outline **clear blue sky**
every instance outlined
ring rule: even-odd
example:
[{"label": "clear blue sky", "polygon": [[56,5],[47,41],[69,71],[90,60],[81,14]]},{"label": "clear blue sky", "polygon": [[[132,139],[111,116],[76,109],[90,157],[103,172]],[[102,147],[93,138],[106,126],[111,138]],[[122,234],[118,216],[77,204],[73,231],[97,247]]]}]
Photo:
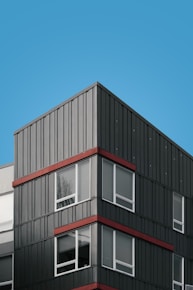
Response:
[{"label": "clear blue sky", "polygon": [[188,152],[193,156],[193,7],[193,0],[162,1],[150,0],[133,1],[97,0],[51,0],[31,0],[1,1],[0,3],[0,100],[1,104],[0,123],[0,165],[14,161],[14,146],[13,137],[14,131],[96,81],[100,82]]}]

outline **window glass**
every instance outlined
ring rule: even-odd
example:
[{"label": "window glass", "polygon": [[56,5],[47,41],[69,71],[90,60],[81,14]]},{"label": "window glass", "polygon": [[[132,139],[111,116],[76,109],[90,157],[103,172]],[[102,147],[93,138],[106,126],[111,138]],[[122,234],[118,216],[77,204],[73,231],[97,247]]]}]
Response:
[{"label": "window glass", "polygon": [[116,237],[116,259],[117,259],[121,261],[129,264],[132,265],[132,238],[128,236],[128,235],[121,232],[117,232]]},{"label": "window glass", "polygon": [[184,272],[183,274],[184,268],[184,258],[175,254],[173,254],[173,289],[176,290],[180,290],[184,289]]},{"label": "window glass", "polygon": [[129,199],[132,200],[132,174],[127,170],[118,166],[116,166],[116,192],[124,197]]},{"label": "window glass", "polygon": [[85,160],[87,161],[83,161],[78,164],[78,201],[82,201],[85,200],[89,198],[89,160]]},{"label": "window glass", "polygon": [[58,256],[57,261],[58,263],[62,263],[67,261],[74,260],[75,258],[75,234],[74,232],[70,232],[72,233],[66,235],[59,238],[58,239]]},{"label": "window glass", "polygon": [[11,281],[12,279],[12,256],[4,256],[6,257],[1,257],[0,260],[0,283],[8,281]]},{"label": "window glass", "polygon": [[130,275],[134,276],[134,252],[133,254],[134,248],[134,238],[126,234],[119,231],[114,230],[111,228],[104,226],[102,228],[102,262],[104,267],[106,267],[110,268],[114,270],[120,271]]},{"label": "window glass", "polygon": [[0,198],[0,231],[4,231],[9,230],[13,228],[13,193],[8,193],[10,194],[1,195]]},{"label": "window glass", "polygon": [[103,259],[103,265],[107,266],[108,267],[113,268],[113,230],[109,228],[104,226],[103,229],[103,255],[102,253]]},{"label": "window glass", "polygon": [[176,193],[173,193],[173,227],[174,229],[183,233],[184,231],[184,197]]},{"label": "window glass", "polygon": [[182,258],[180,256],[174,255],[174,279],[175,281],[182,282]]},{"label": "window glass", "polygon": [[64,273],[64,274],[68,272],[74,271],[81,268],[88,267],[90,264],[90,226],[86,226],[88,227],[81,228],[77,230],[67,233],[55,239],[57,243],[56,251],[55,253],[56,257],[55,274],[56,276],[61,274]]},{"label": "window glass", "polygon": [[102,195],[104,199],[115,204],[125,208],[134,212],[135,208],[135,203],[134,198],[135,200],[134,183],[134,173],[131,171],[121,166],[106,160],[103,157],[103,173],[102,171],[103,178],[103,182]]},{"label": "window glass", "polygon": [[81,268],[89,265],[89,261],[90,245],[90,238],[89,229],[87,228],[83,228],[85,229],[80,229],[78,232],[78,268]]},{"label": "window glass", "polygon": [[182,221],[182,196],[179,195],[175,193],[174,196],[174,218],[177,220]]},{"label": "window glass", "polygon": [[113,202],[113,163],[109,162],[104,159],[103,160],[103,197],[108,200]]},{"label": "window glass", "polygon": [[73,166],[65,169],[57,175],[57,198],[59,199],[63,197],[65,197],[74,193],[75,193],[75,166]]}]

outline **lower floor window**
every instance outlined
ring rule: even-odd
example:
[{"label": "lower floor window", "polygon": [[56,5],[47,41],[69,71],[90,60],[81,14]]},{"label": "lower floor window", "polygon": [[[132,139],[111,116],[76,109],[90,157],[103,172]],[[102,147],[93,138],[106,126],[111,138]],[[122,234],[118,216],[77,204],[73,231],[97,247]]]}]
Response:
[{"label": "lower floor window", "polygon": [[12,259],[12,255],[10,255],[8,256],[0,257],[0,290],[8,289],[12,289]]},{"label": "lower floor window", "polygon": [[90,247],[91,241],[90,226],[85,227],[77,229],[70,232],[68,232],[62,235],[55,238],[55,274],[56,276],[83,268],[90,266]]},{"label": "lower floor window", "polygon": [[175,254],[173,254],[173,290],[183,290],[184,288],[184,258]]},{"label": "lower floor window", "polygon": [[122,232],[114,230],[113,229],[103,225],[102,230],[102,265],[105,267],[125,273],[129,275],[134,276],[135,275],[134,266],[134,261],[135,257],[134,252],[134,245],[135,241],[134,238]]}]

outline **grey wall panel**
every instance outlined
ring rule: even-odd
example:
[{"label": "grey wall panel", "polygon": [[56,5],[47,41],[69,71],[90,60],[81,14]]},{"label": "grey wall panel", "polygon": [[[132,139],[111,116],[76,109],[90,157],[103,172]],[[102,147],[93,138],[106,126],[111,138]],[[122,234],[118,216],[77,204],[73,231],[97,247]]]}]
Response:
[{"label": "grey wall panel", "polygon": [[15,154],[16,158],[15,167],[15,178],[18,178],[62,160],[86,150],[97,146],[97,99],[96,86],[88,90],[54,109],[32,123],[25,127],[15,133],[15,147],[16,149]]}]

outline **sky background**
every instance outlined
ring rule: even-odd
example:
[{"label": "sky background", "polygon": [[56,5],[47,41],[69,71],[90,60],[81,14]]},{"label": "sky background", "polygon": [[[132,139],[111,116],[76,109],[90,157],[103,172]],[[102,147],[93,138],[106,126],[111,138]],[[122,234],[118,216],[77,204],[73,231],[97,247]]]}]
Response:
[{"label": "sky background", "polygon": [[193,7],[193,0],[187,0],[164,0],[160,1],[152,0],[121,0],[117,1],[113,0],[56,0],[6,1],[0,0],[0,7],[0,165],[14,161],[14,141],[13,134],[18,129],[93,83],[99,81],[111,91],[189,153],[193,156]]}]

